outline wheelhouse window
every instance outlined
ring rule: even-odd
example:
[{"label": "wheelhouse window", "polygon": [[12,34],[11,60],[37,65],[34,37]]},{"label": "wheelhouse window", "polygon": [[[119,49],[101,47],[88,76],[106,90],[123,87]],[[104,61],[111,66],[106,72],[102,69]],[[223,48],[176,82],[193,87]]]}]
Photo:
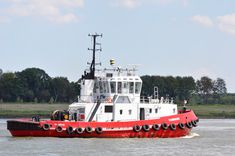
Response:
[{"label": "wheelhouse window", "polygon": [[124,114],[123,113],[123,110],[120,110],[120,115]]},{"label": "wheelhouse window", "polygon": [[130,94],[134,93],[134,82],[129,82],[129,93],[132,93]]},{"label": "wheelhouse window", "polygon": [[118,100],[117,98],[116,103],[131,103],[129,98],[127,97],[129,96],[118,96]]},{"label": "wheelhouse window", "polygon": [[102,81],[99,81],[99,83],[100,93],[104,93],[104,90]]},{"label": "wheelhouse window", "polygon": [[135,85],[135,94],[140,94],[141,88],[141,82],[136,82]]},{"label": "wheelhouse window", "polygon": [[111,93],[114,93],[115,95],[116,91],[116,82],[110,82]]},{"label": "wheelhouse window", "polygon": [[117,85],[118,89],[117,87],[118,90],[118,93],[121,94],[122,92],[122,82],[118,82],[118,87]]},{"label": "wheelhouse window", "polygon": [[94,93],[99,93],[99,83],[96,79],[94,86]]},{"label": "wheelhouse window", "polygon": [[127,82],[123,82],[123,86],[122,93],[127,94],[128,94],[128,87],[129,89],[128,84]]},{"label": "wheelhouse window", "polygon": [[104,94],[105,93],[109,93],[109,88],[108,81],[103,81]]}]

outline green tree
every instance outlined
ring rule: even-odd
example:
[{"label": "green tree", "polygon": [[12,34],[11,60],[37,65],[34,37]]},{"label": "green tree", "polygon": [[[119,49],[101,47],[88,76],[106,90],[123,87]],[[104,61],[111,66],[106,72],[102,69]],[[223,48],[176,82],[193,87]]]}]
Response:
[{"label": "green tree", "polygon": [[19,82],[15,74],[13,73],[3,73],[1,77],[0,78],[0,99],[4,100],[2,101],[11,102],[16,101],[20,94],[21,96],[21,93],[22,95],[20,87],[21,89],[21,87]]},{"label": "green tree", "polygon": [[196,87],[195,81],[193,77],[176,77],[178,84],[177,92],[177,96],[178,96],[180,101],[186,100],[190,101],[192,93],[195,91],[195,87]]},{"label": "green tree", "polygon": [[213,88],[215,94],[219,94],[220,95],[228,93],[227,92],[226,84],[224,80],[222,78],[218,78],[216,79],[218,80],[214,81]]},{"label": "green tree", "polygon": [[17,72],[16,74],[19,80],[23,87],[22,90],[24,92],[23,97],[22,97],[24,101],[30,102],[34,101],[35,98],[37,98],[39,102],[44,102],[49,101],[51,96],[50,97],[51,80],[50,76],[44,71],[42,69],[36,68],[27,68],[21,72]]},{"label": "green tree", "polygon": [[197,92],[202,98],[205,103],[208,103],[208,99],[212,93],[213,91],[213,83],[212,79],[206,76],[203,77],[202,76],[200,80],[197,80],[196,84],[196,88]]},{"label": "green tree", "polygon": [[70,89],[70,85],[68,80],[66,79],[68,78],[62,77],[57,77],[53,79],[52,80],[52,88],[53,98],[56,103],[57,101],[64,102],[68,102],[69,100],[69,94],[68,96]]}]

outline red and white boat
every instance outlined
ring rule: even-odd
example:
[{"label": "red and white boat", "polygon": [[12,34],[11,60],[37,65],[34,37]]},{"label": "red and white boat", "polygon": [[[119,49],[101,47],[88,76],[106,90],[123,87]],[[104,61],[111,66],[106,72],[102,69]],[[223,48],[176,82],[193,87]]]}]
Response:
[{"label": "red and white boat", "polygon": [[111,69],[105,69],[101,70],[95,69],[96,65],[95,53],[98,49],[96,39],[102,35],[95,34],[91,36],[93,40],[93,48],[88,50],[93,50],[93,58],[89,70],[85,71],[81,79],[80,84],[81,88],[80,95],[77,102],[71,104],[66,112],[57,110],[52,113],[50,120],[40,120],[37,116],[30,119],[25,119],[7,120],[7,127],[13,136],[18,137],[32,136],[33,137],[86,137],[109,138],[120,138],[127,137],[131,138],[136,137],[142,138],[153,137],[163,138],[180,137],[188,135],[193,127],[196,127],[199,120],[192,110],[188,110],[185,108],[182,110],[178,110],[172,99],[166,98],[158,98],[158,88],[154,86],[154,96],[145,98],[140,96],[142,85],[142,81],[140,77],[136,75],[136,68],[125,69],[114,67],[114,60],[109,60],[112,67]]}]

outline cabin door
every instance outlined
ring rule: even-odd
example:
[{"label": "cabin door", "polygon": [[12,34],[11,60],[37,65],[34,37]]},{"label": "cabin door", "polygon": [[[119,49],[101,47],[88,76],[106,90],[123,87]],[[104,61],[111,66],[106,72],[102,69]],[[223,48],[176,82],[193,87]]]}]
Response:
[{"label": "cabin door", "polygon": [[140,108],[140,120],[145,120],[145,109],[144,108]]}]

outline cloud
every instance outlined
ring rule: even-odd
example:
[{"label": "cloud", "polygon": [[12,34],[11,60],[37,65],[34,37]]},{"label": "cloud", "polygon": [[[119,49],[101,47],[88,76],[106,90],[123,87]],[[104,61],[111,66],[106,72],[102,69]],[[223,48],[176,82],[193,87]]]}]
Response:
[{"label": "cloud", "polygon": [[235,35],[235,13],[231,14],[222,16],[218,16],[217,19],[218,23],[218,27],[221,31],[226,32],[230,34]]},{"label": "cloud", "polygon": [[194,22],[206,27],[212,27],[214,24],[212,20],[207,16],[196,15],[192,17],[191,16],[191,20]]},{"label": "cloud", "polygon": [[220,30],[220,31],[228,33],[228,34],[235,35],[235,13],[230,14],[221,16],[219,16],[215,17],[215,20],[213,20],[207,16],[196,15],[192,17],[191,18],[192,21],[199,24],[204,26],[207,27],[213,27],[213,26]]},{"label": "cloud", "polygon": [[140,7],[144,5],[157,5],[164,6],[174,3],[178,2],[182,3],[183,8],[184,7],[187,7],[188,3],[188,1],[186,0],[180,0],[182,1],[174,0],[110,0],[112,5],[117,7],[121,7],[130,9],[134,9]]},{"label": "cloud", "polygon": [[7,17],[12,17],[10,18],[17,17],[39,17],[48,20],[52,22],[61,23],[67,23],[76,22],[79,18],[75,13],[75,9],[83,7],[84,3],[84,0],[0,0],[4,4],[5,8],[1,8],[1,13],[5,15]]}]

